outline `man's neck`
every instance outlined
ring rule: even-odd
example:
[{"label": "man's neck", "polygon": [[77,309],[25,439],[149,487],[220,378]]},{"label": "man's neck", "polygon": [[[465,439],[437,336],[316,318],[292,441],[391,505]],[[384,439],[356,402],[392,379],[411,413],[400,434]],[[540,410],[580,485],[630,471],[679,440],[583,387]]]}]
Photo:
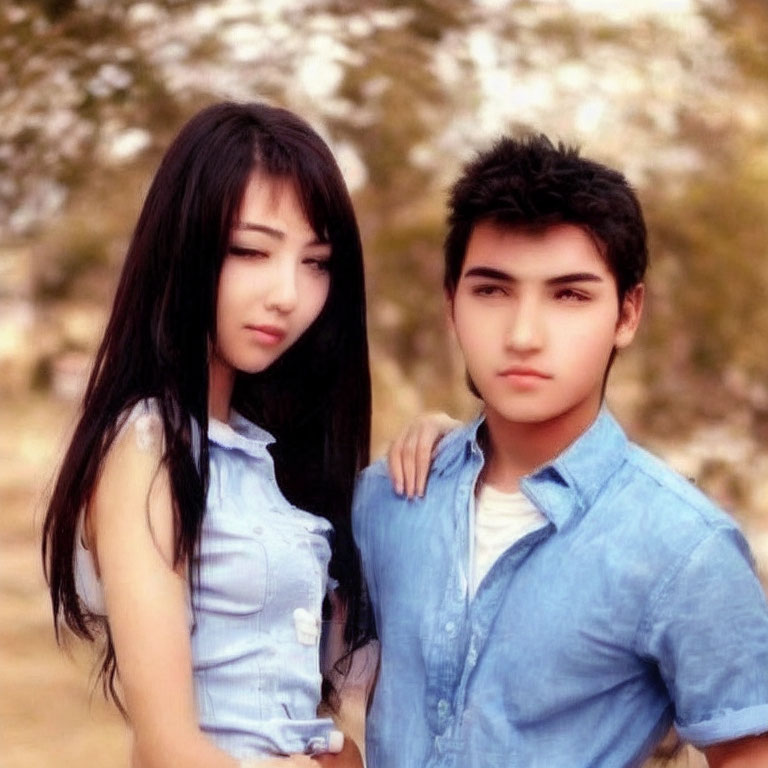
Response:
[{"label": "man's neck", "polygon": [[553,460],[586,431],[598,415],[601,403],[597,402],[592,407],[562,414],[553,419],[541,422],[512,422],[505,419],[502,415],[490,408],[486,408],[486,463],[482,478],[483,482],[501,491],[511,492],[518,490],[520,479],[537,468]]}]

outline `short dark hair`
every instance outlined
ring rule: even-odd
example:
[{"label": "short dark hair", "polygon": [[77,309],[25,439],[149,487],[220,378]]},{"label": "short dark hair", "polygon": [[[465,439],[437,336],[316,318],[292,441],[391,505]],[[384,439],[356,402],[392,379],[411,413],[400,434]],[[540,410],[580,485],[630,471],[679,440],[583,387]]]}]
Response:
[{"label": "short dark hair", "polygon": [[628,290],[642,281],[647,265],[646,229],[640,204],[634,191],[623,175],[617,171],[580,156],[577,148],[560,143],[554,145],[543,133],[519,139],[504,137],[465,166],[462,174],[452,187],[449,200],[448,230],[444,245],[445,261],[444,288],[451,297],[458,283],[472,231],[479,222],[488,221],[504,227],[539,230],[561,223],[567,223],[583,227],[594,239],[616,281],[620,303]]}]

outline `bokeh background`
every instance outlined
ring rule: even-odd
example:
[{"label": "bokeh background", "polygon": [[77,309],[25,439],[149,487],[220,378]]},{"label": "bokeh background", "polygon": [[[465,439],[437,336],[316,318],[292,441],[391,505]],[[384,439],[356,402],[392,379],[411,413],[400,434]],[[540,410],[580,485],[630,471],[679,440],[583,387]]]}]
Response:
[{"label": "bokeh background", "polygon": [[[757,0],[182,0],[5,0],[0,7],[0,767],[127,766],[127,734],[119,718],[94,691],[90,651],[73,644],[68,655],[55,647],[39,557],[39,532],[46,491],[62,453],[136,215],[160,155],[184,120],[198,108],[220,98],[264,99],[290,107],[309,120],[331,143],[355,198],[365,244],[374,388],[374,454],[381,453],[399,426],[425,408],[469,416],[478,406],[464,389],[461,365],[445,328],[441,291],[441,246],[446,189],[464,162],[501,132],[539,131],[583,147],[585,153],[623,169],[640,193],[649,221],[652,257],[646,325],[634,348],[617,362],[608,397],[634,438],[660,453],[738,517],[751,542],[763,578],[768,569],[768,2]],[[690,749],[672,760],[675,765],[701,765]]]}]

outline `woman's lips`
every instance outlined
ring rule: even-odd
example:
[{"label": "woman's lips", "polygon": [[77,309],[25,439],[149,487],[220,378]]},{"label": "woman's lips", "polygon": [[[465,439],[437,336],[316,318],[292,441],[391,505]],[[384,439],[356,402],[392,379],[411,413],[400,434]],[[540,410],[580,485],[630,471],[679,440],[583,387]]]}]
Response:
[{"label": "woman's lips", "polygon": [[269,325],[245,325],[246,329],[251,332],[256,339],[261,343],[267,345],[277,345],[286,337],[286,331],[280,327]]}]

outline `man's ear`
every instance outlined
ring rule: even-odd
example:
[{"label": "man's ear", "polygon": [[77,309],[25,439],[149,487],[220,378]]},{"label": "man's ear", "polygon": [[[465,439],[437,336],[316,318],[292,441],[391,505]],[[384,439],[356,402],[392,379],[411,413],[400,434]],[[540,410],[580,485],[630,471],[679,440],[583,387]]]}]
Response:
[{"label": "man's ear", "polygon": [[639,283],[626,292],[621,305],[616,329],[615,342],[615,348],[620,349],[627,347],[634,338],[640,322],[644,305],[645,287],[644,283]]},{"label": "man's ear", "polygon": [[454,295],[447,290],[444,290],[445,310],[445,318],[447,327],[449,331],[455,334],[454,315]]}]

